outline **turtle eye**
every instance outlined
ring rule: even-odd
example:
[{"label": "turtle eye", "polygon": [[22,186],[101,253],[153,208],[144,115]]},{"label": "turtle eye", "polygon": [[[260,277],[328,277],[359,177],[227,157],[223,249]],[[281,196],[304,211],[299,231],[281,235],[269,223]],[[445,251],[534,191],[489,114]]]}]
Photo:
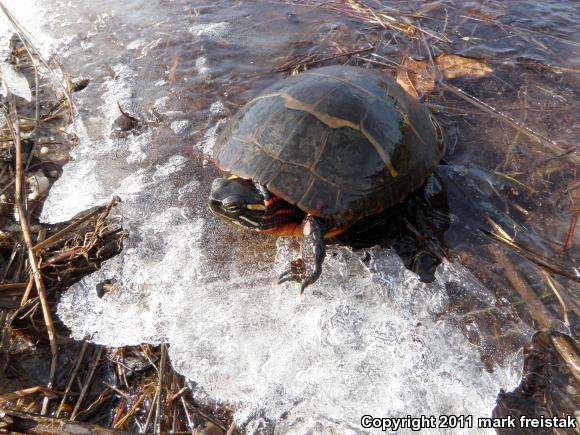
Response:
[{"label": "turtle eye", "polygon": [[222,201],[222,207],[229,212],[233,213],[238,211],[245,205],[243,200],[236,196],[232,196],[227,198]]},{"label": "turtle eye", "polygon": [[241,209],[242,207],[242,205],[237,203],[234,203],[225,205],[224,206],[227,210],[231,212],[235,212]]}]

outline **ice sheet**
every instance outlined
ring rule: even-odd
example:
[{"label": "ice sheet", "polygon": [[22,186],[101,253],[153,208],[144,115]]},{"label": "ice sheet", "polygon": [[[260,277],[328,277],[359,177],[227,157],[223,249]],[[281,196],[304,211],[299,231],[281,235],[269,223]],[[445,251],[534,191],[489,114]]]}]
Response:
[{"label": "ice sheet", "polygon": [[[118,258],[65,294],[58,313],[77,338],[90,338],[99,343],[118,345],[168,341],[170,358],[177,370],[194,380],[213,398],[236,403],[238,424],[249,427],[268,423],[279,433],[302,433],[307,430],[335,428],[340,431],[358,427],[362,415],[389,416],[458,414],[488,417],[500,388],[509,389],[517,385],[521,361],[514,355],[492,373],[486,371],[476,347],[468,343],[461,331],[445,320],[437,320],[447,308],[446,284],[452,282],[462,285],[471,297],[489,299],[489,293],[462,266],[446,263],[438,270],[435,283],[425,284],[404,268],[396,254],[388,250],[374,250],[369,269],[361,263],[359,255],[341,247],[331,248],[323,277],[302,300],[294,287],[284,288],[271,284],[272,267],[265,265],[245,274],[230,269],[228,279],[204,280],[202,253],[195,248],[205,223],[202,218],[190,222],[175,209],[156,213],[153,222],[138,231],[149,234],[140,246],[130,247]],[[101,299],[96,296],[95,286],[104,279],[116,279],[115,288]],[[286,258],[289,242],[280,240],[274,269],[280,270]]]}]

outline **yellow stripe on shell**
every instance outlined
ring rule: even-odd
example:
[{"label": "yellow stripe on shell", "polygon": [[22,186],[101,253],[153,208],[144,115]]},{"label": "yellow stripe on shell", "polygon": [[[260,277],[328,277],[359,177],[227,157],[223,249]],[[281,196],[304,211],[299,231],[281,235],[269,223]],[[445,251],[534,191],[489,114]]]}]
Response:
[{"label": "yellow stripe on shell", "polygon": [[394,178],[398,176],[398,172],[392,164],[390,158],[377,140],[365,129],[360,125],[358,125],[350,121],[329,115],[316,110],[316,105],[300,101],[287,94],[281,94],[280,97],[284,99],[286,107],[290,109],[304,111],[312,115],[329,127],[335,129],[345,127],[351,128],[362,133],[373,146],[390,172],[390,175]]}]

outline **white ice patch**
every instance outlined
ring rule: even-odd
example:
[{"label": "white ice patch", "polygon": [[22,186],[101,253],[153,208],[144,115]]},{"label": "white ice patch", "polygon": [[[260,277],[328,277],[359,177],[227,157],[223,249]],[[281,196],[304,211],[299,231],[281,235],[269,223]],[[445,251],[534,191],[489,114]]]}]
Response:
[{"label": "white ice patch", "polygon": [[[146,342],[167,341],[170,345],[170,357],[177,370],[198,383],[213,397],[237,403],[236,421],[251,428],[261,417],[277,421],[277,433],[303,433],[308,430],[335,428],[340,431],[357,428],[362,415],[389,416],[459,414],[488,417],[500,388],[511,389],[517,384],[519,371],[509,365],[487,373],[476,347],[469,344],[463,334],[451,323],[435,320],[447,308],[446,283],[454,282],[465,287],[467,294],[480,299],[490,297],[488,291],[463,267],[445,262],[440,268],[433,284],[423,284],[406,268],[392,251],[375,250],[369,272],[347,248],[331,248],[321,280],[300,300],[295,286],[279,287],[270,283],[292,253],[287,241],[280,241],[278,258],[274,264],[259,265],[240,274],[226,267],[221,270],[229,279],[207,280],[204,268],[213,267],[203,261],[203,253],[199,244],[206,224],[202,218],[187,220],[176,208],[149,213],[144,209],[122,210],[125,216],[130,215],[136,234],[122,254],[100,271],[86,278],[64,295],[59,308],[59,315],[76,337],[116,346]],[[115,287],[100,300],[94,287],[105,279],[116,279]],[[195,191],[195,183],[184,190]]]},{"label": "white ice patch", "polygon": [[210,73],[210,69],[207,64],[207,59],[204,57],[198,57],[195,62],[195,66],[199,75],[201,76],[205,76]]},{"label": "white ice patch", "polygon": [[222,119],[206,130],[204,137],[200,143],[195,146],[198,148],[200,148],[204,155],[210,154],[212,149],[216,142],[218,134],[217,133],[218,129],[225,123],[225,119]]},{"label": "white ice patch", "polygon": [[193,26],[189,29],[192,34],[196,37],[204,37],[212,39],[216,39],[225,36],[230,28],[230,24],[225,22],[220,22],[216,23],[211,23],[197,24]]},{"label": "white ice patch", "polygon": [[190,125],[190,121],[188,120],[177,120],[179,121],[175,121],[171,122],[170,126],[172,130],[175,134],[179,134],[183,132]]},{"label": "white ice patch", "polygon": [[25,77],[17,71],[10,65],[0,61],[0,80],[1,84],[0,89],[0,94],[7,96],[9,93],[22,98],[29,102],[32,100],[32,95],[29,83]]},{"label": "white ice patch", "polygon": [[223,114],[225,109],[224,105],[221,101],[217,101],[213,103],[212,103],[209,110],[210,114],[214,115],[218,115]]}]

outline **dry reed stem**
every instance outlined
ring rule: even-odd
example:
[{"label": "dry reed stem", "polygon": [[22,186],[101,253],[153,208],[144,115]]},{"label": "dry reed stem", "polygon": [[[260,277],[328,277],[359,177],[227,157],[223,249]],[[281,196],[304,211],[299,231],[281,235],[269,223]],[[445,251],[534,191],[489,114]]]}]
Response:
[{"label": "dry reed stem", "polygon": [[167,358],[166,345],[161,343],[160,361],[159,366],[158,386],[157,387],[159,394],[157,395],[156,408],[156,417],[154,427],[154,431],[157,433],[161,433],[161,429],[163,417],[162,410],[162,404],[164,395],[163,392],[165,380],[165,375]]},{"label": "dry reed stem", "polygon": [[72,387],[74,381],[77,377],[79,370],[85,354],[88,347],[88,341],[83,341],[80,351],[68,381],[62,398],[58,408],[55,416],[58,417],[60,416],[62,409],[64,405]]},{"label": "dry reed stem", "polygon": [[516,269],[502,250],[496,246],[491,245],[487,248],[495,262],[504,268],[506,277],[523,301],[532,317],[537,323],[540,329],[550,329],[555,319]]},{"label": "dry reed stem", "polygon": [[26,289],[28,285],[27,283],[8,283],[4,284],[0,284],[0,291],[4,290],[15,289]]},{"label": "dry reed stem", "polygon": [[3,428],[11,433],[49,434],[54,435],[68,435],[75,434],[98,435],[119,435],[127,433],[94,424],[81,422],[72,422],[67,420],[56,418],[40,416],[26,412],[15,411],[7,408],[0,408],[0,422]]},{"label": "dry reed stem", "polygon": [[[56,334],[48,301],[41,273],[38,268],[38,258],[32,249],[33,243],[25,205],[24,184],[24,171],[22,155],[22,146],[18,121],[13,123],[10,114],[4,113],[7,124],[13,135],[16,147],[15,176],[15,204],[18,214],[24,240],[27,248],[29,261],[42,309],[44,319],[47,329],[52,357],[48,383],[47,388],[52,388],[56,373],[56,369],[58,350],[56,339]],[[16,109],[12,95],[9,92],[7,97],[11,111],[14,116],[18,120]],[[48,407],[48,398],[46,396],[42,406],[41,415],[45,415]]]},{"label": "dry reed stem", "polygon": [[160,389],[156,388],[155,391],[147,417],[143,428],[141,433],[147,433],[147,431],[152,419],[154,419],[153,417],[154,411],[155,413],[156,408],[155,404],[157,403],[157,399],[159,394],[159,390]]},{"label": "dry reed stem", "polygon": [[9,393],[4,394],[0,396],[0,402],[11,401],[17,400],[30,395],[34,394],[38,392],[42,392],[46,394],[48,393],[44,387],[37,386],[34,387],[23,389]]},{"label": "dry reed stem", "polygon": [[195,431],[193,427],[193,421],[190,414],[188,410],[184,399],[182,395],[179,398],[187,420],[188,426],[192,434],[193,435],[195,434]]},{"label": "dry reed stem", "polygon": [[81,406],[88,392],[93,380],[94,375],[98,366],[99,361],[104,347],[99,347],[98,349],[89,373],[80,393],[70,418],[71,421],[74,421],[78,415]]}]

